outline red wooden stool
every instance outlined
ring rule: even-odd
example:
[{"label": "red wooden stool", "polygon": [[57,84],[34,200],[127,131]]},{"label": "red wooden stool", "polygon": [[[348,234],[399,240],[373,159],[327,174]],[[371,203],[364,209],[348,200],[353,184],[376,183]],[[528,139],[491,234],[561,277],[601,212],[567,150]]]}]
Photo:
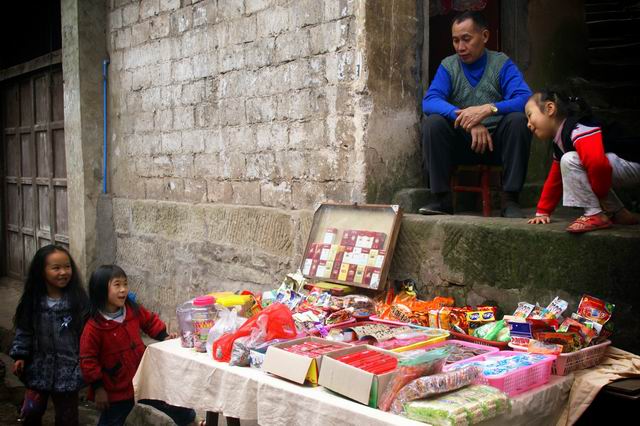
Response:
[{"label": "red wooden stool", "polygon": [[[502,166],[476,165],[459,165],[454,168],[451,175],[451,187],[453,198],[454,209],[455,207],[455,192],[475,192],[481,194],[483,216],[487,217],[491,216],[491,192],[490,194],[491,173],[498,173],[501,177],[502,170]],[[479,186],[461,185],[459,183],[459,172],[474,172],[480,174],[480,181]]]}]

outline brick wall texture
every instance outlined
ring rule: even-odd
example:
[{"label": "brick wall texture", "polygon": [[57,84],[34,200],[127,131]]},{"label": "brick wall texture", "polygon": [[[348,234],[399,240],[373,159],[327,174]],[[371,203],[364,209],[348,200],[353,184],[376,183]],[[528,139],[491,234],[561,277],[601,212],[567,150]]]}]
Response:
[{"label": "brick wall texture", "polygon": [[110,65],[111,141],[114,147],[112,169],[113,188],[116,195],[130,198],[253,205],[299,209],[308,208],[319,200],[349,201],[362,191],[362,167],[358,168],[354,134],[354,82],[357,78],[354,2],[345,0],[222,0],[214,1],[146,0],[129,2],[116,0],[111,2],[108,21]]},{"label": "brick wall texture", "polygon": [[[390,201],[393,182],[412,172],[408,164],[419,159],[416,132],[418,119],[413,77],[415,46],[405,41],[415,39],[415,2],[367,2],[360,0],[109,0],[107,29],[109,58],[109,169],[116,237],[116,262],[124,267],[144,303],[172,319],[176,304],[207,291],[249,289],[260,291],[275,287],[287,273],[297,269],[310,227],[314,203],[330,200],[340,202]],[[375,55],[376,68],[369,72],[366,62]],[[376,36],[369,38],[367,24]]]}]

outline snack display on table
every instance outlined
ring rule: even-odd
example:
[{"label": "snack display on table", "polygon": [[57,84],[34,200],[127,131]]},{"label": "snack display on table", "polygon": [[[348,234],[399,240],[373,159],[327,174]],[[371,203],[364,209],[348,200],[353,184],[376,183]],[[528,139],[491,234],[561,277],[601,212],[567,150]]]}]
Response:
[{"label": "snack display on table", "polygon": [[398,359],[389,355],[377,351],[369,350],[353,353],[336,357],[337,360],[341,362],[376,375],[384,374],[389,372],[395,370],[398,364]]},{"label": "snack display on table", "polygon": [[474,385],[435,398],[408,402],[403,407],[404,413],[408,418],[420,421],[436,426],[472,425],[497,416],[510,410],[510,400],[505,394],[490,386]]},{"label": "snack display on table", "polygon": [[378,407],[384,411],[389,411],[391,405],[396,398],[397,394],[409,383],[417,378],[438,373],[442,371],[445,361],[450,351],[448,348],[442,348],[430,351],[415,351],[405,352],[398,363],[398,372],[387,386],[378,402]]},{"label": "snack display on table", "polygon": [[461,369],[418,378],[412,381],[402,388],[391,405],[391,411],[395,414],[401,414],[404,409],[404,404],[411,401],[422,399],[456,390],[469,385],[479,376],[480,370],[474,366],[466,366]]},{"label": "snack display on table", "polygon": [[510,346],[515,349],[524,350],[532,353],[551,354],[563,354],[572,353],[604,341],[610,334],[613,325],[609,322],[615,305],[613,305],[591,296],[587,295],[582,297],[576,313],[572,313],[570,319],[562,316],[568,306],[567,302],[557,297],[544,309],[522,301],[508,322],[512,335]]},{"label": "snack display on table", "polygon": [[480,369],[481,373],[473,383],[477,384],[485,384],[496,387],[511,397],[545,384],[549,381],[553,362],[557,356],[508,351],[500,351],[478,357],[472,360],[454,363],[445,367],[445,371],[453,371],[470,366],[474,366]]},{"label": "snack display on table", "polygon": [[344,348],[344,346],[331,343],[332,342],[321,343],[314,341],[308,341],[303,343],[290,346],[283,348],[283,350],[300,355],[311,357],[316,357],[321,356],[329,352]]}]

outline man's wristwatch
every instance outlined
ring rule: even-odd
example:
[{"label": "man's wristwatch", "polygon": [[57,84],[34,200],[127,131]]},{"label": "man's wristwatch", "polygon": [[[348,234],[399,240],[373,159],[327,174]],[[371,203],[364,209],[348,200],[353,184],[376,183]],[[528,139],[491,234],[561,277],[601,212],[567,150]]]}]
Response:
[{"label": "man's wristwatch", "polygon": [[494,105],[496,104],[491,103],[490,105],[489,103],[490,109],[492,114],[494,115],[498,113],[498,108]]}]

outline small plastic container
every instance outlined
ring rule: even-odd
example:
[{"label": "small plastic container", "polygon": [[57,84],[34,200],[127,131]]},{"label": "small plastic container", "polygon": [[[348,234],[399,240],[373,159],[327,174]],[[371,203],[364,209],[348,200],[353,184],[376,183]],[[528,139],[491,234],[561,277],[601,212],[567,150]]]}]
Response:
[{"label": "small plastic container", "polygon": [[192,303],[191,314],[191,318],[195,335],[193,348],[198,352],[206,352],[206,344],[209,331],[216,321],[218,313],[215,306],[216,300],[213,296],[199,296],[194,299]]},{"label": "small plastic container", "polygon": [[181,343],[182,347],[189,348],[193,348],[194,346],[195,332],[191,316],[193,307],[193,300],[190,300],[177,307],[176,312],[179,327]]}]

